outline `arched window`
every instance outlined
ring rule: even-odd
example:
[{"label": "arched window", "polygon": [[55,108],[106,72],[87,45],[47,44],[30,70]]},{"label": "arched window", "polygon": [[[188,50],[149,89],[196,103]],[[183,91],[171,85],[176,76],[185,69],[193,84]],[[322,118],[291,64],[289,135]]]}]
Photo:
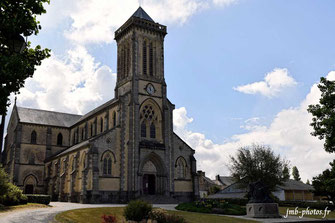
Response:
[{"label": "arched window", "polygon": [[63,138],[62,134],[60,132],[57,137],[57,144],[58,146],[62,146]]},{"label": "arched window", "polygon": [[111,153],[107,153],[103,158],[103,174],[106,175],[111,175],[112,171],[112,158],[110,154]]},{"label": "arched window", "polygon": [[177,176],[178,179],[182,179],[186,178],[186,169],[187,165],[185,159],[183,157],[179,157],[176,162]]},{"label": "arched window", "polygon": [[72,164],[71,169],[71,171],[74,171],[75,169],[76,164],[74,156],[72,159],[72,163],[70,164]]},{"label": "arched window", "polygon": [[100,133],[104,132],[103,131],[103,118],[101,116],[100,121]]},{"label": "arched window", "polygon": [[130,64],[131,66],[130,61],[130,49],[128,45],[126,48],[126,62],[125,60],[126,66],[126,72],[125,76],[128,77],[130,72]]},{"label": "arched window", "polygon": [[161,121],[161,114],[159,108],[155,103],[150,100],[148,100],[145,104],[141,106],[140,114],[141,136],[143,138],[158,139],[159,141],[159,133],[161,129],[160,125]]},{"label": "arched window", "polygon": [[117,126],[116,125],[116,112],[114,110],[113,115],[113,127]]},{"label": "arched window", "polygon": [[32,144],[36,144],[37,140],[37,134],[35,130],[33,130],[31,134],[31,142]]},{"label": "arched window", "polygon": [[152,122],[150,126],[150,138],[156,138],[156,129],[154,123]]},{"label": "arched window", "polygon": [[73,134],[72,141],[73,146],[75,143],[75,131]]},{"label": "arched window", "polygon": [[104,119],[104,129],[105,131],[108,130],[108,115],[106,115]]},{"label": "arched window", "polygon": [[147,75],[147,44],[145,40],[143,43],[143,65],[142,63],[143,69],[143,75]]},{"label": "arched window", "polygon": [[150,76],[153,76],[153,48],[152,43],[150,43],[149,48],[149,72]]},{"label": "arched window", "polygon": [[146,123],[143,121],[141,125],[141,137],[144,137],[145,139],[146,135]]},{"label": "arched window", "polygon": [[85,152],[83,155],[82,161],[83,163],[83,167],[84,169],[87,168],[87,157]]}]

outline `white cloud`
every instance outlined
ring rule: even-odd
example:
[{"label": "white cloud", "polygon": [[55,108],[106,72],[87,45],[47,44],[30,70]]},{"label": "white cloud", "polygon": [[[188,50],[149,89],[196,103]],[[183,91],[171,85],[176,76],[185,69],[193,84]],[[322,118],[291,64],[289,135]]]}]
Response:
[{"label": "white cloud", "polygon": [[[122,25],[135,11],[139,5],[137,1],[131,0],[124,0],[120,1],[114,0],[78,0],[70,16],[72,20],[71,28],[66,33],[66,37],[74,41],[82,44],[89,43],[109,43],[113,41],[114,35],[114,31]],[[207,6],[206,1],[188,0],[144,0],[142,6],[148,14],[152,17],[154,21],[167,25],[172,24],[183,24],[191,15]]]},{"label": "white cloud", "polygon": [[215,5],[224,6],[228,6],[236,2],[236,0],[213,0],[213,2]]},{"label": "white cloud", "polygon": [[288,71],[286,68],[280,69],[282,68],[275,68],[274,70],[269,73],[268,72],[264,78],[264,81],[256,82],[249,84],[236,87],[234,87],[234,90],[247,94],[260,94],[267,97],[271,98],[279,95],[285,88],[295,86],[297,83],[294,79],[293,77],[289,76]]},{"label": "white cloud", "polygon": [[61,59],[54,55],[49,58],[44,60],[41,66],[37,68],[33,78],[28,79],[24,88],[20,90],[21,93],[18,97],[18,105],[37,108],[82,114],[96,107],[100,104],[114,97],[114,90],[116,79],[116,74],[107,66],[103,66],[93,60],[95,59],[82,47],[78,46],[71,50],[69,50],[64,58]]},{"label": "white cloud", "polygon": [[[189,118],[185,108],[176,109],[174,113],[174,123],[185,123],[180,125],[176,124],[174,126],[175,131],[189,144],[196,150],[196,156],[198,164],[198,168],[204,170],[211,178],[217,174],[228,175],[229,173],[227,166],[229,162],[229,156],[234,154],[239,147],[257,143],[271,146],[276,153],[291,161],[291,165],[297,166],[303,180],[311,179],[325,169],[329,167],[329,162],[335,158],[334,154],[326,153],[323,148],[323,142],[309,134],[313,128],[308,124],[311,123],[312,117],[306,110],[309,104],[317,104],[321,95],[316,83],[314,84],[309,93],[299,106],[293,108],[285,109],[278,113],[269,126],[263,126],[258,124],[258,119],[254,118],[246,121],[249,132],[232,136],[228,143],[220,144],[216,144],[210,140],[203,134],[190,131],[187,128],[187,123],[190,123],[193,119]],[[326,78],[335,80],[335,72],[331,71]]]}]

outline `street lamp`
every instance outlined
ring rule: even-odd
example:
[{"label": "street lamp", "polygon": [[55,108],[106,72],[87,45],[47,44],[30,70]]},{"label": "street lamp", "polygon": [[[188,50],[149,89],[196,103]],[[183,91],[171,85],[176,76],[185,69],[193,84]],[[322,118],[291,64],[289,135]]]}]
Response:
[{"label": "street lamp", "polygon": [[[24,37],[19,34],[16,34],[9,38],[8,39],[6,44],[9,49],[10,49],[11,53],[19,54],[23,52],[27,45],[25,40]],[[0,158],[1,158],[2,149],[3,143],[3,137],[4,133],[5,121],[6,113],[2,114],[0,129],[0,138],[1,136],[0,143]],[[0,159],[0,163],[2,162],[2,159]]]}]

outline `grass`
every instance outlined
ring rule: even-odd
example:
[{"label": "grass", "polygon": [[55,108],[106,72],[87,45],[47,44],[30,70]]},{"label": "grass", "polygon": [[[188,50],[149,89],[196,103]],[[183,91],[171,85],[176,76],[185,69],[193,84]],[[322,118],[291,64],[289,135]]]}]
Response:
[{"label": "grass", "polygon": [[43,208],[49,207],[51,206],[42,204],[34,203],[26,203],[28,204],[20,205],[10,206],[6,206],[0,207],[0,213],[11,211],[13,211],[21,209],[26,209]]},{"label": "grass", "polygon": [[[281,215],[285,216],[287,212],[287,209],[291,210],[291,211],[296,209],[293,207],[279,207],[279,211]],[[309,215],[305,214],[304,217],[318,219],[322,219],[323,215]],[[335,219],[335,211],[331,211],[325,218],[326,219]],[[298,211],[301,211],[306,210],[306,208],[298,208]],[[292,216],[297,216],[297,218],[302,215],[301,212],[299,213],[301,214],[293,215],[289,215]],[[309,210],[315,210],[310,208]]]},{"label": "grass", "polygon": [[[93,223],[102,222],[101,216],[105,214],[112,214],[117,217],[119,223],[125,221],[123,214],[124,207],[105,207],[101,208],[89,208],[72,210],[63,212],[56,215],[55,220],[61,223],[78,223],[82,222],[87,223]],[[170,214],[175,214],[184,217],[188,223],[202,223],[206,222],[215,223],[222,223],[220,222],[229,223],[236,223],[240,222],[243,223],[252,222],[256,221],[251,221],[238,218],[228,217],[209,214],[197,213],[192,212],[176,211],[166,211]]]}]

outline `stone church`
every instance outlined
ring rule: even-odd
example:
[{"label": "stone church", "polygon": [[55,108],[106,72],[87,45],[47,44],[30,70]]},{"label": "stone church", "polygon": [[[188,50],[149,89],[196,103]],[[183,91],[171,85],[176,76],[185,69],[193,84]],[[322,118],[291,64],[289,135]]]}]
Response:
[{"label": "stone church", "polygon": [[155,195],[165,198],[183,201],[191,200],[199,196],[199,186],[194,155],[195,151],[173,132],[173,111],[175,107],[167,97],[167,87],[164,76],[164,38],[167,33],[166,26],[154,22],[152,18],[140,7],[115,33],[115,39],[117,43],[117,81],[115,89],[115,98],[98,107],[84,115],[79,115],[50,111],[19,107],[15,104],[9,121],[2,159],[3,165],[10,176],[10,180],[28,194],[35,193],[50,194],[54,200],[88,203],[117,202],[126,202],[131,199]]}]

